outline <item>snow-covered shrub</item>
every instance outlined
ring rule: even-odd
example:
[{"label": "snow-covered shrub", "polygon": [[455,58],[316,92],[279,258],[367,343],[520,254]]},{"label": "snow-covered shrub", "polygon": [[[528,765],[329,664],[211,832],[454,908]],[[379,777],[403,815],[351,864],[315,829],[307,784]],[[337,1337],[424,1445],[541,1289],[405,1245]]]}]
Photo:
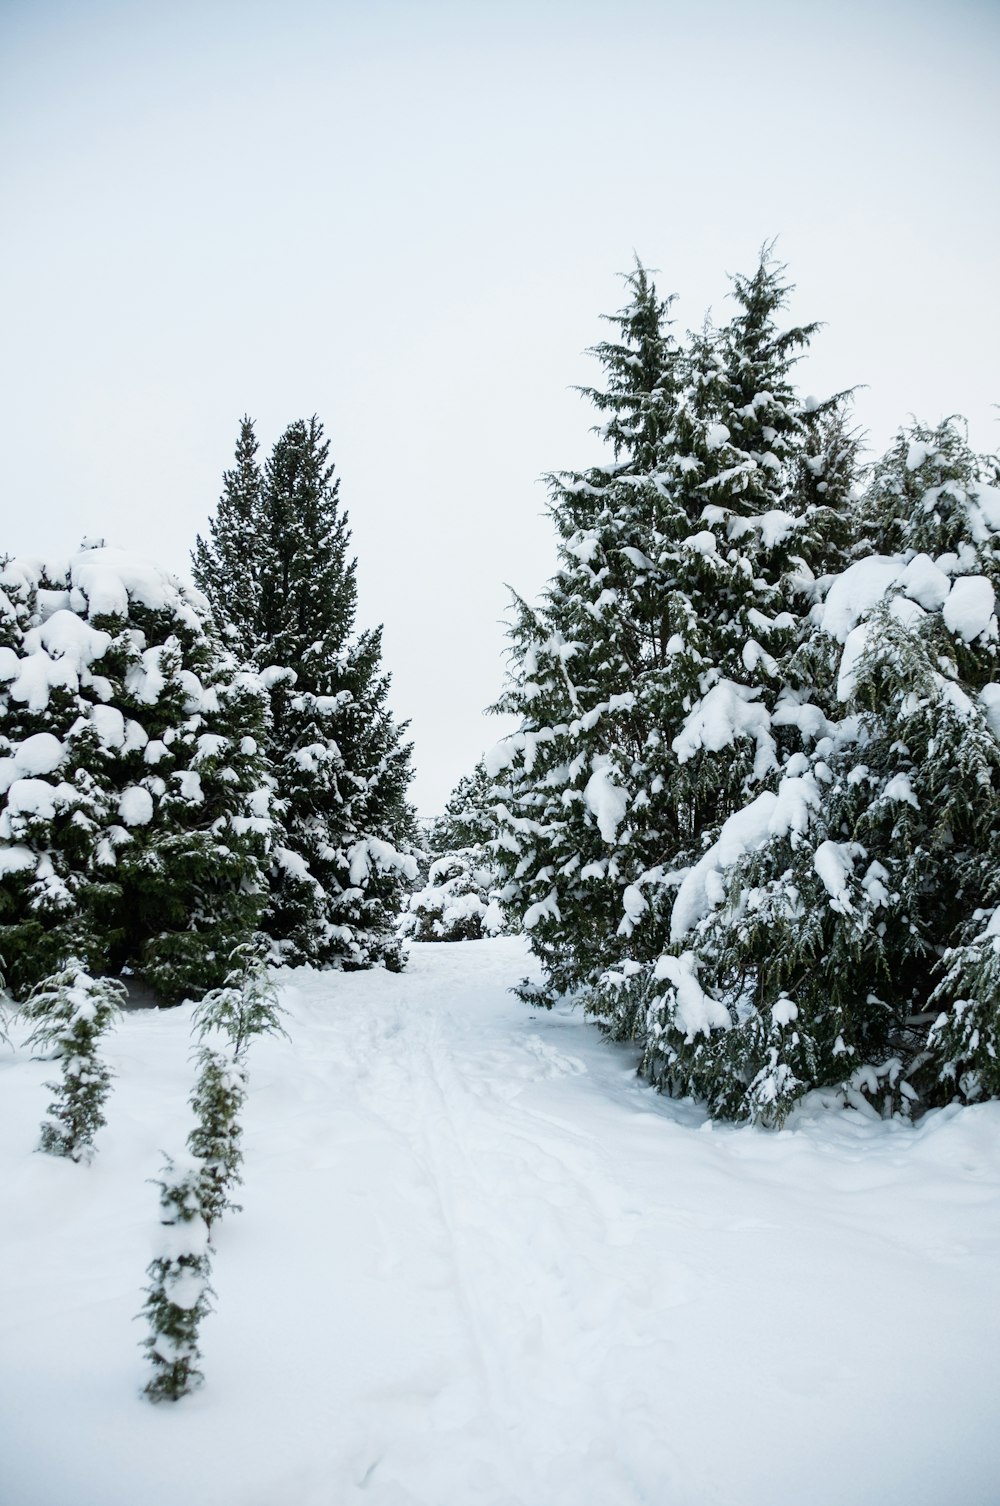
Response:
[{"label": "snow-covered shrub", "polygon": [[155,1183],[160,1187],[161,1233],[159,1245],[147,1272],[150,1282],[141,1315],[149,1324],[150,1334],[142,1343],[154,1369],[143,1393],[152,1401],[177,1400],[202,1385],[204,1377],[198,1366],[201,1357],[198,1342],[200,1324],[211,1310],[210,1257],[209,1229],[202,1214],[201,1193],[202,1166],[198,1161],[183,1159],[175,1161],[167,1157],[162,1177]]},{"label": "snow-covered shrub", "polygon": [[205,601],[159,568],[122,551],[102,547],[82,550],[67,562],[9,561],[0,573],[0,949],[16,996],[76,955],[95,973],[135,972],[167,1003],[221,983],[231,948],[252,931],[266,898],[262,869],[270,833],[268,776],[262,753],[267,703],[256,678],[242,672],[214,633]]},{"label": "snow-covered shrub", "polygon": [[[226,1210],[240,1210],[229,1194],[240,1182],[242,1128],[239,1117],[247,1092],[246,1054],[251,1040],[260,1035],[284,1035],[277,992],[267,970],[268,945],[263,937],[234,949],[224,987],[208,992],[193,1012],[193,1026],[202,1043],[197,1053],[199,1073],[190,1102],[198,1120],[188,1139],[188,1149],[200,1165],[199,1192],[201,1213],[210,1229]],[[206,1038],[225,1041],[225,1048],[204,1044]]]},{"label": "snow-covered shrub", "polygon": [[450,853],[431,862],[425,886],[411,895],[400,924],[400,934],[415,941],[452,941],[478,939],[503,933],[506,928],[504,915],[497,898],[497,877],[490,855],[478,847]]},{"label": "snow-covered shrub", "polygon": [[51,1054],[60,1063],[61,1083],[49,1083],[45,1086],[57,1094],[41,1127],[40,1147],[43,1151],[85,1162],[92,1158],[94,1137],[106,1122],[103,1111],[113,1075],[98,1053],[102,1038],[119,1020],[124,988],[112,979],[93,979],[77,960],[70,960],[63,970],[42,981],[29,996],[20,1012],[34,1027],[27,1042]]},{"label": "snow-covered shrub", "polygon": [[471,775],[463,776],[449,797],[443,815],[431,825],[427,838],[429,863],[422,884],[411,894],[400,925],[400,934],[417,941],[454,941],[499,935],[509,930],[509,923],[499,902],[499,877],[495,852],[498,824],[495,809],[494,785],[480,759]]}]

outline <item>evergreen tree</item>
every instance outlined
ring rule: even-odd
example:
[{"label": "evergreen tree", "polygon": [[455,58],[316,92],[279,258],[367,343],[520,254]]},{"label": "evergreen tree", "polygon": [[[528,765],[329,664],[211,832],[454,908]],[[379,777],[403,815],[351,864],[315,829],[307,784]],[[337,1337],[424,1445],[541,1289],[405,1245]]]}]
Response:
[{"label": "evergreen tree", "polygon": [[[261,478],[251,452],[252,428],[244,421],[235,471],[229,474],[209,545],[198,544],[193,575],[270,689],[272,724],[269,743],[281,833],[275,848],[266,926],[284,962],[353,967],[401,964],[394,928],[405,882],[417,871],[409,852],[414,834],[413,814],[406,800],[410,752],[386,705],[390,680],[381,670],[381,629],[354,634],[357,562],[350,556],[350,535],[321,423],[315,418],[291,424],[275,445]],[[245,518],[254,516],[252,551],[240,551]],[[253,575],[250,587],[243,591],[243,572]]]},{"label": "evergreen tree", "polygon": [[45,1085],[57,1095],[42,1126],[40,1150],[87,1163],[92,1158],[94,1137],[106,1122],[102,1108],[110,1091],[112,1073],[97,1053],[102,1037],[119,1020],[123,988],[111,979],[93,979],[75,958],[63,970],[38,984],[20,1011],[34,1026],[28,1042],[56,1055],[62,1071],[62,1083]]},{"label": "evergreen tree", "polygon": [[229,959],[229,968],[224,985],[206,994],[196,1007],[192,1017],[195,1032],[202,1041],[213,1034],[228,1040],[234,1060],[242,1059],[251,1040],[262,1035],[286,1035],[279,1018],[282,1012],[275,986],[267,970],[267,949],[263,937],[235,948]]},{"label": "evergreen tree", "polygon": [[430,862],[425,881],[411,896],[400,925],[401,934],[417,941],[451,941],[480,939],[502,933],[508,928],[498,897],[499,878],[493,848],[498,829],[493,783],[480,759],[471,775],[463,776],[451,794],[441,817],[433,823],[429,834]]},{"label": "evergreen tree", "polygon": [[[776,322],[789,290],[766,252],[754,277],[733,282],[738,314],[722,331],[707,328],[682,347],[670,336],[664,304],[641,267],[628,280],[632,300],[614,319],[622,339],[596,348],[608,377],[606,390],[590,397],[613,417],[601,430],[613,447],[608,465],[553,478],[552,514],[560,536],[560,569],[537,611],[520,602],[514,624],[511,685],[497,708],[520,717],[522,729],[506,744],[507,792],[499,850],[506,872],[505,902],[521,912],[547,976],[541,999],[579,989],[606,1026],[623,1037],[642,1029],[641,1012],[627,1002],[620,981],[648,971],[668,941],[670,902],[677,874],[699,858],[719,824],[777,771],[799,742],[795,726],[775,733],[770,714],[782,683],[782,664],[795,646],[794,590],[804,591],[796,611],[806,611],[820,556],[815,484],[826,458],[820,430],[835,404],[804,406],[796,398],[788,372],[815,326],[780,331]],[[823,508],[837,508],[840,472]]]},{"label": "evergreen tree", "polygon": [[[209,1230],[226,1210],[239,1211],[240,1206],[231,1200],[231,1192],[240,1182],[242,1128],[239,1117],[247,1092],[246,1054],[251,1040],[262,1035],[286,1035],[279,1018],[282,1012],[276,989],[267,971],[267,942],[262,936],[233,950],[224,987],[209,992],[196,1007],[193,1016],[194,1031],[202,1043],[198,1051],[199,1073],[190,1103],[198,1120],[188,1139],[188,1150],[199,1161],[200,1173],[198,1184],[201,1213]],[[204,1044],[206,1038],[225,1041],[225,1048]]]},{"label": "evergreen tree", "polygon": [[160,1247],[148,1269],[150,1283],[141,1315],[149,1322],[150,1334],[143,1342],[154,1372],[143,1392],[152,1401],[177,1400],[201,1386],[205,1377],[198,1367],[201,1357],[198,1342],[200,1324],[211,1310],[211,1251],[208,1229],[201,1211],[201,1165],[196,1162],[175,1162],[167,1157],[163,1175],[159,1180],[162,1233]]},{"label": "evergreen tree", "polygon": [[0,942],[13,990],[20,995],[75,955],[93,974],[139,973],[167,1004],[220,983],[231,948],[252,931],[262,906],[270,823],[263,753],[267,709],[260,687],[219,643],[200,600],[156,567],[122,552],[97,546],[77,553],[66,568],[29,561],[8,562],[0,581],[8,605],[0,654]]},{"label": "evergreen tree", "polygon": [[263,479],[257,459],[258,443],[251,418],[243,417],[236,447],[234,467],[223,474],[223,489],[207,541],[198,536],[193,554],[193,576],[210,603],[216,622],[224,626],[239,657],[246,663],[254,662],[261,611],[262,576],[267,555],[267,540],[260,530],[263,516]]},{"label": "evergreen tree", "polygon": [[646,1072],[674,1092],[694,1092],[725,1116],[778,1122],[809,1087],[838,1086],[852,1102],[866,1097],[887,1111],[993,1091],[997,1021],[991,916],[1000,896],[996,858],[1000,797],[1000,749],[994,729],[996,515],[982,491],[980,463],[950,422],[933,432],[917,427],[905,431],[879,466],[860,511],[871,544],[897,550],[863,557],[832,581],[812,625],[813,703],[788,702],[811,751],[788,762],[777,790],[738,813],[681,885],[673,910],[672,951],[638,992],[645,1008]]}]

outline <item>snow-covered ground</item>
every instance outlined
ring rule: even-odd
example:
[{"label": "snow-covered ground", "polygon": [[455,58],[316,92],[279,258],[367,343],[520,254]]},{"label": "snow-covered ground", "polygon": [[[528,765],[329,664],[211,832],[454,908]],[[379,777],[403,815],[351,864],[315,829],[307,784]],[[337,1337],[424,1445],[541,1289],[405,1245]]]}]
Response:
[{"label": "snow-covered ground", "polygon": [[1000,1104],[932,1113],[915,1129],[815,1107],[782,1133],[712,1127],[694,1107],[662,1099],[634,1078],[630,1059],[569,1010],[535,1014],[505,992],[526,968],[520,939],[416,947],[406,975],[291,973],[283,994],[292,1040],[255,1043],[247,1109],[245,1207],[216,1233],[217,1311],[203,1327],[205,1389],[175,1406],[147,1404],[138,1307],[156,1225],[160,1150],[182,1150],[189,1123],[188,1009],[130,1014],[109,1045],[118,1078],[90,1168],[33,1153],[52,1067],[0,1050],[0,1160],[5,1198],[0,1240],[0,1498],[5,1506],[767,1506],[775,1503],[994,1506],[1000,1498],[1000,1302]]}]

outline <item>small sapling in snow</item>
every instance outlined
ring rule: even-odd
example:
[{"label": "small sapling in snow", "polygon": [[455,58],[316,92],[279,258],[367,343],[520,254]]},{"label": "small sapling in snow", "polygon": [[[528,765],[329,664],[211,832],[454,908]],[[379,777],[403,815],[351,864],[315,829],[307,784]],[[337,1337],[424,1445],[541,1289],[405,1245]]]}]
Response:
[{"label": "small sapling in snow", "polygon": [[105,1123],[103,1107],[111,1087],[112,1072],[98,1055],[99,1041],[119,1018],[124,988],[115,980],[93,978],[77,960],[71,959],[63,969],[40,982],[20,1011],[34,1026],[28,1044],[49,1050],[61,1064],[62,1081],[46,1085],[57,1094],[41,1127],[40,1150],[82,1162],[91,1160],[94,1137]]},{"label": "small sapling in snow", "polygon": [[141,1316],[148,1318],[151,1334],[142,1342],[153,1365],[153,1374],[143,1391],[151,1401],[176,1401],[203,1384],[203,1375],[198,1366],[201,1356],[198,1344],[199,1324],[211,1310],[209,1230],[202,1213],[201,1165],[190,1157],[176,1162],[168,1157],[160,1180],[161,1238],[159,1249],[148,1269],[151,1284],[146,1288],[147,1298]]}]

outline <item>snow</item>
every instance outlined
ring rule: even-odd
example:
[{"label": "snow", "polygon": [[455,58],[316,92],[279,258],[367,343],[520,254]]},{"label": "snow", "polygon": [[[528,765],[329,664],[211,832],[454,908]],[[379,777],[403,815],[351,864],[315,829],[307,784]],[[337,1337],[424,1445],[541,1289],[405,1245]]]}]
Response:
[{"label": "snow", "polygon": [[175,1406],[150,1407],[138,1394],[149,1372],[139,1345],[145,1271],[161,1233],[155,1176],[189,1131],[190,1009],[129,1013],[107,1046],[116,1084],[89,1169],[34,1152],[51,1067],[22,1050],[0,1054],[0,1172],[4,1193],[0,1392],[3,1498],[13,1506],[643,1506],[772,1506],[776,1502],[993,1505],[1000,1464],[994,1402],[1000,1385],[1000,1103],[931,1112],[914,1127],[829,1109],[817,1094],[781,1133],[710,1125],[697,1107],[660,1097],[634,1077],[634,1050],[609,1045],[578,1011],[530,1011],[506,992],[528,964],[519,938],[415,948],[407,973],[281,974],[291,1039],[254,1043],[246,1108],[244,1210],[213,1230],[215,1311],[201,1327],[205,1388]]},{"label": "snow", "polygon": [[142,786],[133,785],[124,790],[119,798],[118,813],[126,828],[147,825],[152,819],[154,810],[153,799],[150,791]]},{"label": "snow", "polygon": [[933,458],[938,452],[931,446],[919,441],[910,441],[908,448],[906,462],[906,468],[911,472],[919,468],[929,459]]},{"label": "snow", "polygon": [[781,780],[776,794],[765,790],[746,806],[726,819],[715,842],[681,880],[671,914],[671,942],[679,941],[723,899],[722,874],[746,854],[764,845],[769,839],[804,832],[807,828],[811,811],[820,805],[820,795],[814,774],[795,774]]},{"label": "snow", "polygon": [[910,778],[904,773],[898,773],[887,782],[883,791],[883,797],[890,800],[903,803],[907,803],[919,810],[919,801],[913,790]]},{"label": "snow", "polygon": [[802,519],[781,509],[770,509],[761,514],[743,518],[737,517],[731,518],[728,528],[728,537],[732,540],[738,540],[752,530],[758,531],[764,548],[768,550],[775,549],[784,543],[787,538],[801,526]]},{"label": "snow", "polygon": [[37,861],[37,854],[26,846],[18,845],[11,846],[0,846],[0,876],[15,872],[34,871]]},{"label": "snow", "polygon": [[721,423],[710,423],[707,428],[705,434],[705,444],[708,451],[713,452],[727,443],[730,438],[730,431],[726,425]]},{"label": "snow", "polygon": [[817,613],[822,629],[839,642],[844,643],[858,622],[869,614],[899,581],[904,571],[899,558],[875,555],[856,561],[834,579],[826,598]]},{"label": "snow", "polygon": [[905,594],[928,611],[939,610],[947,599],[951,586],[949,578],[927,554],[918,554],[911,560],[902,573],[902,583]]},{"label": "snow", "polygon": [[712,1029],[730,1029],[732,1023],[728,1012],[723,1005],[703,991],[697,977],[697,959],[689,951],[677,956],[665,954],[658,959],[653,976],[659,981],[667,981],[675,991],[674,1022],[689,1043],[699,1034],[710,1035]]},{"label": "snow", "polygon": [[758,691],[727,680],[721,680],[709,690],[686,717],[680,733],[671,742],[680,763],[686,762],[703,748],[715,753],[732,744],[739,738],[754,737],[758,746],[754,772],[759,779],[774,763],[774,747],[770,732],[770,720],[766,707],[757,702]]},{"label": "snow", "polygon": [[855,859],[864,855],[863,849],[855,842],[840,843],[832,840],[826,840],[820,844],[814,855],[814,867],[830,897],[830,908],[841,913],[850,913],[852,909],[848,887],[853,875]]},{"label": "snow", "polygon": [[592,764],[593,771],[583,791],[584,801],[596,820],[602,839],[610,845],[615,843],[618,830],[625,816],[628,800],[627,791],[612,781],[611,774],[613,766],[612,761],[607,755],[595,755]]},{"label": "snow", "polygon": [[993,682],[983,687],[979,694],[979,700],[984,710],[988,727],[994,736],[1000,738],[1000,683]]},{"label": "snow", "polygon": [[942,614],[947,628],[968,643],[979,637],[995,636],[996,630],[994,615],[996,603],[994,589],[990,581],[984,576],[964,576],[954,581],[949,595],[944,604]]},{"label": "snow", "polygon": [[27,777],[36,777],[50,774],[59,768],[65,756],[65,747],[52,733],[42,732],[28,737],[15,747],[11,756],[0,760],[0,794],[4,794],[15,780]]},{"label": "snow", "polygon": [[127,616],[129,597],[151,610],[177,612],[181,602],[182,589],[178,581],[152,562],[124,550],[113,548],[87,548],[78,553],[70,563],[70,577],[73,586],[86,597],[86,613],[92,618],[100,615]]}]

